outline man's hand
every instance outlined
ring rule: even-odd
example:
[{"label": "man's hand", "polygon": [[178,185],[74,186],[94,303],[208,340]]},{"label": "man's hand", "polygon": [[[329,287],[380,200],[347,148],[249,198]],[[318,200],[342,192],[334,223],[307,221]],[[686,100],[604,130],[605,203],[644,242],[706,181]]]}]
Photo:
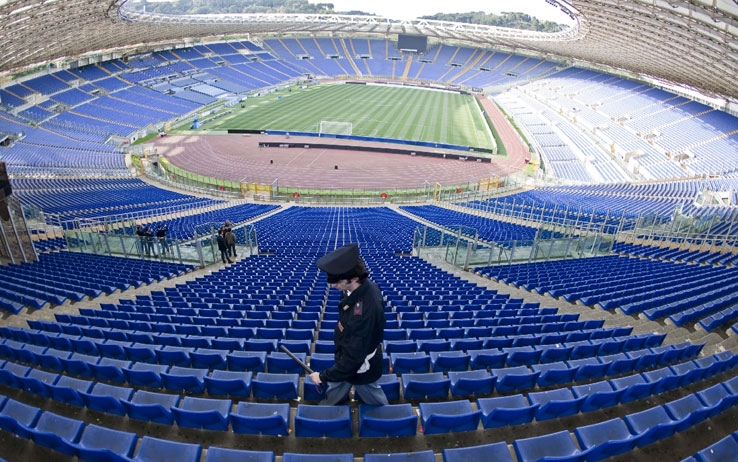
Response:
[{"label": "man's hand", "polygon": [[316,386],[321,384],[321,382],[320,377],[318,372],[314,372],[309,375],[311,379]]}]

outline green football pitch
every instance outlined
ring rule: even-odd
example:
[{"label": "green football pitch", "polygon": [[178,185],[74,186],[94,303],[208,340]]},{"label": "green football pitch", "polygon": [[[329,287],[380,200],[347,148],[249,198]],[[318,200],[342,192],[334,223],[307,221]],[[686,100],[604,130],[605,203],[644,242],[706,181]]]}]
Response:
[{"label": "green football pitch", "polygon": [[296,87],[285,89],[262,96],[250,97],[241,104],[228,109],[233,111],[202,125],[201,129],[220,131],[231,129],[272,130],[281,130],[293,132],[320,132],[321,121],[351,123],[352,135],[449,144],[491,149],[494,145],[492,130],[474,97],[453,92],[395,86],[373,85],[335,84],[325,83],[302,88]]}]

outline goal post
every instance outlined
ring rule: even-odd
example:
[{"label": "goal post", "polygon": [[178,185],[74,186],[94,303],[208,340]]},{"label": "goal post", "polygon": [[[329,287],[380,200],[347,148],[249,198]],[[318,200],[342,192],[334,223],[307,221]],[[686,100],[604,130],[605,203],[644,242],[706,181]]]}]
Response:
[{"label": "goal post", "polygon": [[319,128],[319,136],[351,135],[353,126],[351,122],[325,121],[320,121]]}]

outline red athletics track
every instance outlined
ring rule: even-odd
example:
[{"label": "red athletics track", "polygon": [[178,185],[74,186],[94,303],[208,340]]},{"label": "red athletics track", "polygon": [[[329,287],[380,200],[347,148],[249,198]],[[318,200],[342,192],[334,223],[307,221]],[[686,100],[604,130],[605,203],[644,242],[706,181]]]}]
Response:
[{"label": "red athletics track", "polygon": [[[259,148],[258,141],[280,141],[333,144],[383,146],[389,149],[412,149],[406,145],[383,143],[367,143],[329,138],[304,138],[261,135],[169,135],[155,140],[156,151],[174,165],[196,174],[227,180],[263,184],[277,183],[281,187],[328,189],[399,189],[423,187],[426,183],[448,185],[475,183],[481,179],[509,174],[519,170],[524,166],[527,152],[510,125],[492,102],[485,108],[511,154],[506,157],[494,156],[492,163],[396,154],[315,148]],[[433,149],[432,151],[460,155],[465,153]]]}]

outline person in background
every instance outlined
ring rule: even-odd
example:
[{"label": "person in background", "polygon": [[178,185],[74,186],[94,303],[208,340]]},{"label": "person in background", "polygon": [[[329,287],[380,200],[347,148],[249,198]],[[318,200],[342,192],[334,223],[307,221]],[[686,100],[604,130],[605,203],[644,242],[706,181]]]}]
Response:
[{"label": "person in background", "polygon": [[144,229],[144,235],[143,240],[145,251],[147,257],[156,256],[156,252],[154,246],[154,233],[151,227],[147,226]]},{"label": "person in background", "polygon": [[387,397],[377,382],[383,371],[382,345],[385,323],[383,300],[379,287],[369,279],[365,266],[359,255],[358,244],[350,244],[339,248],[321,257],[317,263],[318,268],[326,273],[327,280],[330,286],[342,292],[343,296],[339,304],[339,320],[334,331],[335,363],[327,369],[309,375],[315,385],[327,383],[326,397],[319,403],[325,405],[333,405],[346,402],[352,386],[362,402],[369,405],[388,405]]},{"label": "person in background", "polygon": [[224,234],[224,228],[219,229],[216,239],[219,251],[220,251],[223,264],[224,262],[233,263],[233,261],[228,258],[227,251],[227,246]]},{"label": "person in background", "polygon": [[166,255],[169,251],[169,246],[166,234],[169,228],[165,225],[158,225],[155,235],[160,246],[162,255]]},{"label": "person in background", "polygon": [[233,232],[231,228],[226,228],[224,235],[226,242],[227,246],[228,258],[233,257],[233,258],[237,257],[236,250],[236,236],[234,232]]}]

